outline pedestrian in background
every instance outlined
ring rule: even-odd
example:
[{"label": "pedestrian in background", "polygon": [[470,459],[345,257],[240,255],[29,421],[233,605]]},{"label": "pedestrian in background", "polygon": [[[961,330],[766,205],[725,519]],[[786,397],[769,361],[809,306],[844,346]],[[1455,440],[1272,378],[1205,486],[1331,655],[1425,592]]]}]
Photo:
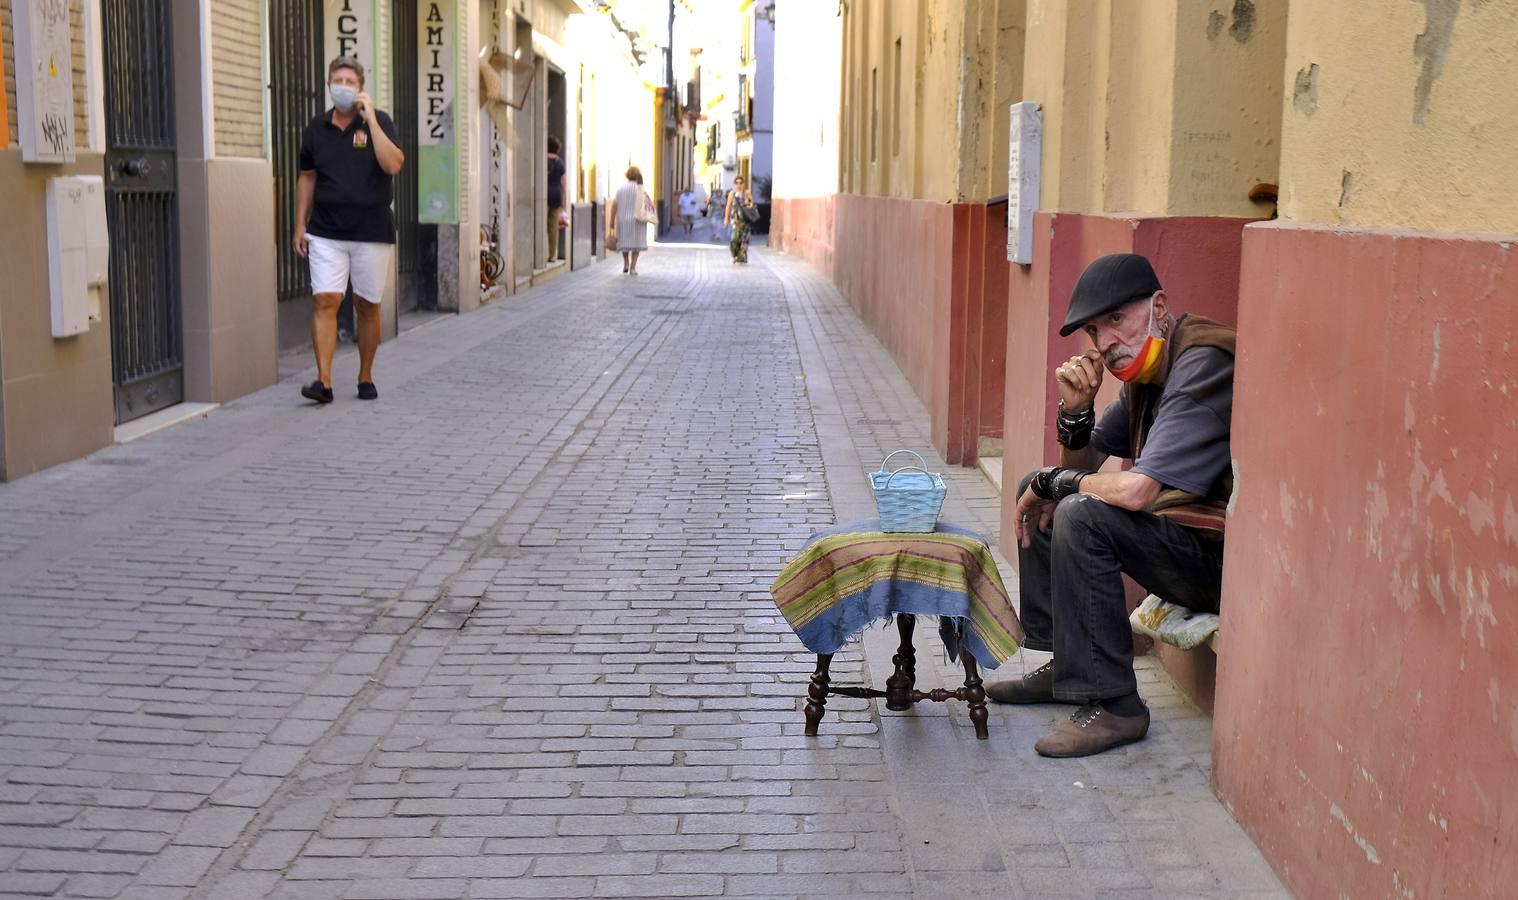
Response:
[{"label": "pedestrian in background", "polygon": [[559,238],[562,225],[561,218],[565,203],[566,185],[566,166],[560,156],[561,145],[558,139],[549,136],[547,143],[548,152],[547,157],[548,174],[547,187],[547,261],[551,263],[559,258]]},{"label": "pedestrian in background", "polygon": [[636,166],[629,166],[625,174],[626,180],[609,201],[607,214],[608,230],[607,238],[608,246],[614,245],[622,253],[624,274],[637,275],[637,265],[640,253],[647,249],[646,224],[656,220],[651,200],[644,190],[641,170]]},{"label": "pedestrian in background", "polygon": [[351,279],[355,299],[360,362],[358,399],[371,400],[379,397],[371,371],[381,336],[380,306],[387,284],[396,230],[391,208],[391,180],[405,162],[397,129],[389,116],[376,108],[364,89],[365,73],[359,61],[340,56],[329,64],[329,92],[333,106],[307,123],[302,140],[296,196],[294,252],[309,259],[314,306],[311,330],[319,377],[300,391],[304,397],[322,404],[333,402],[331,371],[337,340],[337,315]]},{"label": "pedestrian in background", "polygon": [[757,209],[754,205],[752,193],[747,190],[746,180],[739,176],[735,181],[733,189],[728,196],[724,216],[724,224],[732,229],[729,245],[732,262],[736,264],[747,264],[748,251],[751,221],[757,217]]},{"label": "pedestrian in background", "polygon": [[724,242],[727,238],[727,233],[720,212],[724,207],[726,194],[721,188],[713,188],[706,203],[706,213],[710,217],[713,227],[714,236]]},{"label": "pedestrian in background", "polygon": [[699,201],[693,189],[688,186],[679,197],[679,209],[685,233],[689,235],[693,231],[695,220],[700,210]]}]

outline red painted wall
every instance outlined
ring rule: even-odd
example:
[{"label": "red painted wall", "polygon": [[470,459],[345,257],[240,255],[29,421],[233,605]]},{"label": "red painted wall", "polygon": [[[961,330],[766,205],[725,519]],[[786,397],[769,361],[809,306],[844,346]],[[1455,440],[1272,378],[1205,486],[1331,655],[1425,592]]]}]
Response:
[{"label": "red painted wall", "polygon": [[1518,349],[1518,256],[1511,243],[1388,232],[1350,232],[1269,224],[1246,229],[1233,449],[1241,478],[1227,546],[1214,751],[1216,787],[1293,891],[1304,897],[1508,897],[1518,884],[1518,538],[1518,383],[1512,361]]},{"label": "red painted wall", "polygon": [[[834,280],[839,289],[891,355],[930,414],[934,447],[950,464],[974,464],[979,434],[1001,434],[1005,318],[1005,224],[989,221],[1004,215],[1000,207],[988,213],[983,204],[959,204],[859,195],[838,195],[828,198],[776,200],[770,245],[807,260]],[[997,253],[988,252],[990,242],[1000,242]]]}]

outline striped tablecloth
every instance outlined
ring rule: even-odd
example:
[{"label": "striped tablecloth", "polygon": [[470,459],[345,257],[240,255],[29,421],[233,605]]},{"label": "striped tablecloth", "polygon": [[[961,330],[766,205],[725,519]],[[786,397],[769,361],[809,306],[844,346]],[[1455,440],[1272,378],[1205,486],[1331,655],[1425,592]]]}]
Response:
[{"label": "striped tablecloth", "polygon": [[875,519],[836,526],[813,535],[805,549],[784,568],[770,588],[777,607],[806,647],[816,654],[832,654],[868,625],[897,613],[940,616],[940,633],[952,658],[963,648],[984,668],[994,669],[1014,654],[1024,636],[987,542],[975,533],[940,521],[935,533],[883,533]]}]

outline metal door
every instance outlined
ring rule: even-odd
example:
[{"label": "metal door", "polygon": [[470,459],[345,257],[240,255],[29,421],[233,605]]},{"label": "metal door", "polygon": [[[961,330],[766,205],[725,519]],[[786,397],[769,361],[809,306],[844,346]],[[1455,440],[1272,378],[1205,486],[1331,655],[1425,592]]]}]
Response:
[{"label": "metal door", "polygon": [[183,400],[182,334],[171,32],[170,0],[103,0],[106,146],[105,166],[106,201],[110,248],[109,285],[116,422],[121,424]]},{"label": "metal door", "polygon": [[276,192],[276,271],[278,299],[282,301],[310,296],[309,270],[305,261],[291,250],[295,228],[295,196],[299,170],[299,157],[304,129],[312,117],[325,108],[326,93],[323,36],[323,4],[309,0],[270,0],[268,8],[270,51],[271,142]]}]

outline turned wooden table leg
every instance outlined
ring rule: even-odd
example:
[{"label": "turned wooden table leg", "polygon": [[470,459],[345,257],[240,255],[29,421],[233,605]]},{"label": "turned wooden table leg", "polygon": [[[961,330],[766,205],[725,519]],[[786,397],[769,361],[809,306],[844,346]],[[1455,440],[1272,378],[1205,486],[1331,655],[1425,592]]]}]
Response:
[{"label": "turned wooden table leg", "polygon": [[808,687],[808,700],[804,709],[806,736],[816,736],[819,724],[824,714],[829,682],[829,670],[832,654],[818,654],[817,665]]},{"label": "turned wooden table leg", "polygon": [[965,683],[966,699],[969,705],[970,717],[978,739],[988,739],[988,711],[985,700],[985,694],[975,661],[968,651],[961,647],[961,655],[966,675]]},{"label": "turned wooden table leg", "polygon": [[895,618],[897,627],[901,640],[897,653],[893,656],[894,672],[886,681],[886,706],[889,711],[905,711],[912,707],[911,691],[915,686],[915,649],[913,643],[913,633],[915,626],[915,616],[898,613]]}]

